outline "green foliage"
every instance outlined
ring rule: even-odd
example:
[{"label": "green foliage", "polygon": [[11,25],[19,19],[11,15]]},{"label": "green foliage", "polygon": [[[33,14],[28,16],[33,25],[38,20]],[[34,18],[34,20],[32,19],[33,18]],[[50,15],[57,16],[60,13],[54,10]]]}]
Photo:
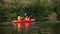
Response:
[{"label": "green foliage", "polygon": [[7,14],[8,18],[8,21],[11,21],[17,18],[17,14],[15,13],[9,13],[11,14]]},{"label": "green foliage", "polygon": [[[44,17],[46,17],[49,16],[50,14],[53,13],[56,6],[55,5],[56,3],[54,2],[52,4],[50,4],[46,1],[45,2],[40,2],[40,0],[36,0],[34,3],[31,4],[29,4],[28,5],[24,3],[20,3],[20,0],[11,0],[11,3],[9,1],[4,1],[4,2],[2,1],[1,2],[3,2],[3,4],[2,3],[0,3],[0,14],[4,14],[5,17],[8,17],[6,18],[7,19],[7,21],[11,21],[12,19],[15,19],[20,12],[20,14],[23,14],[24,12],[26,12],[30,14],[33,15],[33,18],[36,18],[37,20],[42,20],[42,21],[45,20]],[[59,8],[56,11],[57,14],[60,15]],[[20,9],[24,7],[24,10],[23,13],[21,12],[22,9]],[[0,15],[0,17],[1,19],[0,20],[2,19],[3,20],[2,17],[4,18],[3,15]],[[60,3],[58,5],[60,4]],[[7,2],[7,3],[6,3]],[[59,7],[59,6],[58,6]],[[58,11],[58,12],[57,11]]]},{"label": "green foliage", "polygon": [[45,2],[45,4],[41,3],[40,0],[38,0],[34,3],[33,3],[31,11],[32,12],[34,17],[38,20],[40,20],[38,19],[45,20],[43,18],[49,15],[53,12],[54,12],[53,8],[54,9],[53,5],[49,5],[49,4]]}]

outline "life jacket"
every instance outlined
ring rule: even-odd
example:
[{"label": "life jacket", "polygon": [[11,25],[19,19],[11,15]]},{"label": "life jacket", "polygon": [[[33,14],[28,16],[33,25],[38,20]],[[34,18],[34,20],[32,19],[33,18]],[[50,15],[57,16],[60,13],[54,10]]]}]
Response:
[{"label": "life jacket", "polygon": [[27,15],[25,18],[25,20],[29,20],[30,19]]}]

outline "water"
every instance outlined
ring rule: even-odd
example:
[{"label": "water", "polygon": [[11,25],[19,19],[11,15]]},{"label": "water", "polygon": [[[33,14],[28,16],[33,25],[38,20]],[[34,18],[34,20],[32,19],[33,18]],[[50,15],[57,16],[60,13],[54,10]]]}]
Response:
[{"label": "water", "polygon": [[[22,27],[22,32],[18,32],[16,27],[16,29],[15,30],[11,23],[4,25],[0,26],[0,34],[57,34],[57,33],[60,34],[59,32],[60,32],[59,26],[60,24],[60,23],[57,23],[53,22],[55,23],[49,22],[36,22],[35,24],[30,26],[29,30],[27,31],[23,28]],[[58,26],[58,27],[57,28],[57,26]],[[58,31],[58,30],[59,30],[59,31]]]}]

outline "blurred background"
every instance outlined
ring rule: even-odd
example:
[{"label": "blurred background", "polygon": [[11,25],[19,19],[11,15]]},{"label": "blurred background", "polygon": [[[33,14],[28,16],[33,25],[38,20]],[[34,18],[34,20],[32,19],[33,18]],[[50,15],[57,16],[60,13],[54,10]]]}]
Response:
[{"label": "blurred background", "polygon": [[[59,28],[60,24],[60,0],[0,0],[0,34],[56,34],[60,34],[60,26]],[[35,18],[36,19],[36,23],[30,27],[29,32],[26,32],[23,28],[21,33],[19,31],[18,33],[16,29],[14,30],[12,25],[11,22],[13,20],[17,19],[17,17],[18,15],[25,16],[22,14],[27,13],[30,17],[32,14],[32,18]]]}]

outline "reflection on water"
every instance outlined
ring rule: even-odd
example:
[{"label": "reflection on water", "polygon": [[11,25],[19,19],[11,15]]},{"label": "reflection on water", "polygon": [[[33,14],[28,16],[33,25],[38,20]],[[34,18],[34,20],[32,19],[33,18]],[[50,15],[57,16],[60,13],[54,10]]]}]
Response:
[{"label": "reflection on water", "polygon": [[60,28],[59,27],[60,23],[55,23],[47,22],[49,23],[45,22],[37,22],[33,25],[30,26],[32,27],[30,27],[28,32],[24,30],[26,29],[22,28],[22,32],[18,32],[16,26],[12,26],[11,24],[4,25],[0,25],[0,34],[60,34],[59,31],[60,33]]}]

